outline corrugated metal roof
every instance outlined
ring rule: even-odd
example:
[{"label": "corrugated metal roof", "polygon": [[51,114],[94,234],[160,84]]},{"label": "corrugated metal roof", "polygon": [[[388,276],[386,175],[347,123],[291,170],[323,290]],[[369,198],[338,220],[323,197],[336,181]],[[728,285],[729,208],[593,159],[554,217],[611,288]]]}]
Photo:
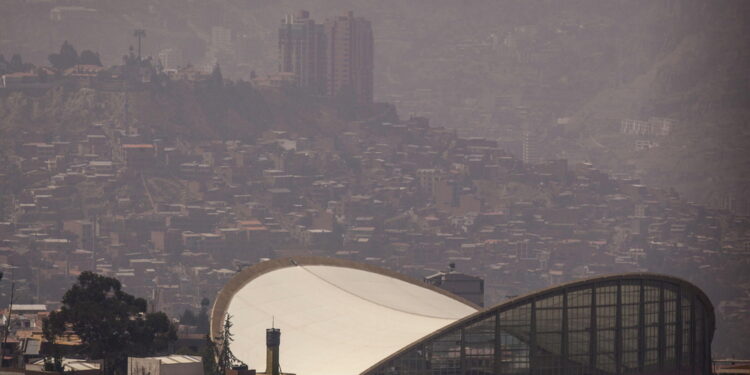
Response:
[{"label": "corrugated metal roof", "polygon": [[162,364],[172,364],[187,363],[191,363],[202,362],[201,358],[197,356],[181,355],[169,355],[171,356],[155,357],[153,358],[160,360]]},{"label": "corrugated metal roof", "polygon": [[[62,360],[64,371],[74,371],[93,370],[97,370],[101,368],[101,364],[97,362],[91,362],[81,359],[77,359],[63,358]],[[44,365],[44,359],[40,359],[32,363],[33,365],[42,366]]]},{"label": "corrugated metal roof", "polygon": [[101,368],[99,363],[94,363],[82,361],[72,361],[64,364],[64,371],[68,371],[97,370]]},{"label": "corrugated metal roof", "polygon": [[14,304],[13,307],[14,312],[17,311],[46,311],[47,309],[46,305],[42,304]]},{"label": "corrugated metal roof", "polygon": [[38,355],[40,351],[41,344],[41,340],[27,339],[25,340],[24,351],[24,355]]}]

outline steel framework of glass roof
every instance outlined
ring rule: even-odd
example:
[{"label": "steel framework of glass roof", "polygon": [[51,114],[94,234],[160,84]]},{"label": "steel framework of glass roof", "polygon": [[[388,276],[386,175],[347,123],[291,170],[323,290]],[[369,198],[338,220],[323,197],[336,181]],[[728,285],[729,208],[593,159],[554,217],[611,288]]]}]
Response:
[{"label": "steel framework of glass roof", "polygon": [[573,282],[514,299],[467,317],[424,338],[375,365],[363,373],[368,375],[413,374],[463,374],[467,375],[492,374],[710,374],[711,342],[715,325],[713,307],[705,295],[696,287],[680,279],[651,274],[623,274]]}]

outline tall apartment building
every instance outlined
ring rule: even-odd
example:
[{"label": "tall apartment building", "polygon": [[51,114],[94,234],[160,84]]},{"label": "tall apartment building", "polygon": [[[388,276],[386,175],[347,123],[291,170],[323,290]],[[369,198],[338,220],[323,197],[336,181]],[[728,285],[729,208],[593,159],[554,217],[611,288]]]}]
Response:
[{"label": "tall apartment building", "polygon": [[371,23],[362,17],[353,17],[353,12],[349,11],[346,15],[340,16],[327,20],[325,24],[325,30],[327,38],[327,95],[334,96],[351,90],[359,103],[371,103],[373,99],[373,37]]},{"label": "tall apartment building", "polygon": [[288,73],[294,73],[296,84],[300,87],[310,88],[315,94],[324,94],[326,90],[326,45],[323,25],[317,24],[309,16],[309,12],[303,10],[294,15],[288,15],[283,19],[279,32],[279,72]]},{"label": "tall apartment building", "polygon": [[316,24],[307,11],[301,11],[294,15],[288,15],[283,19],[279,32],[279,73],[295,73],[295,79],[298,86],[312,89],[314,92],[333,97],[342,94],[355,96],[357,103],[371,103],[373,99],[373,36],[370,21],[360,17],[354,17],[353,12],[327,20],[324,24]]},{"label": "tall apartment building", "polygon": [[526,164],[535,164],[540,163],[542,159],[540,153],[540,147],[538,137],[538,133],[537,135],[534,131],[528,130],[523,131],[522,146],[522,161]]}]

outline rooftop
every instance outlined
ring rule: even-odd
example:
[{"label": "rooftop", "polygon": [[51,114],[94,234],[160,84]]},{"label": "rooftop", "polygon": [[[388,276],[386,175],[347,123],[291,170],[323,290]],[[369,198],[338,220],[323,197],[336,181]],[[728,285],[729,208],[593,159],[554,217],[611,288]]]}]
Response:
[{"label": "rooftop", "polygon": [[[272,326],[282,331],[281,365],[285,372],[304,374],[348,375],[360,373],[381,359],[422,337],[478,310],[474,306],[417,281],[412,281],[402,276],[398,277],[378,268],[350,268],[342,261],[317,260],[319,264],[308,264],[296,258],[290,260],[265,262],[240,272],[228,285],[229,290],[239,286],[233,293],[226,288],[222,292],[230,295],[226,311],[232,318],[235,341],[232,347],[234,354],[250,366],[261,367],[266,358],[265,329]],[[221,303],[218,299],[212,315],[213,325],[217,324],[217,316],[221,316]]]}]

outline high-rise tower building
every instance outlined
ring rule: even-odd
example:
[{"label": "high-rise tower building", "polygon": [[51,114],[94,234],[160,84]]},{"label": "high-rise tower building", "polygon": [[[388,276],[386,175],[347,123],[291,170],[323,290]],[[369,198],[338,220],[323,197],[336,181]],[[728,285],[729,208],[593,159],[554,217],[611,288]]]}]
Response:
[{"label": "high-rise tower building", "polygon": [[282,21],[279,31],[279,73],[294,73],[297,85],[327,96],[352,95],[359,104],[370,104],[373,99],[373,37],[371,23],[362,17],[354,17],[352,12],[328,20],[323,24],[317,24],[310,17],[308,12],[303,10],[294,15],[287,15]]},{"label": "high-rise tower building", "polygon": [[317,24],[309,16],[309,12],[302,10],[295,15],[287,15],[282,21],[279,30],[279,72],[295,74],[295,79],[298,86],[310,89],[317,94],[324,94],[326,85],[326,45],[323,24]]},{"label": "high-rise tower building", "polygon": [[326,91],[329,96],[336,96],[342,93],[346,94],[350,91],[359,103],[371,103],[373,99],[373,36],[371,22],[361,17],[355,17],[351,11],[345,15],[326,20],[325,31],[327,39],[327,78]]},{"label": "high-rise tower building", "polygon": [[522,161],[526,164],[535,164],[540,162],[537,135],[531,131],[527,130],[523,132],[522,147]]}]

